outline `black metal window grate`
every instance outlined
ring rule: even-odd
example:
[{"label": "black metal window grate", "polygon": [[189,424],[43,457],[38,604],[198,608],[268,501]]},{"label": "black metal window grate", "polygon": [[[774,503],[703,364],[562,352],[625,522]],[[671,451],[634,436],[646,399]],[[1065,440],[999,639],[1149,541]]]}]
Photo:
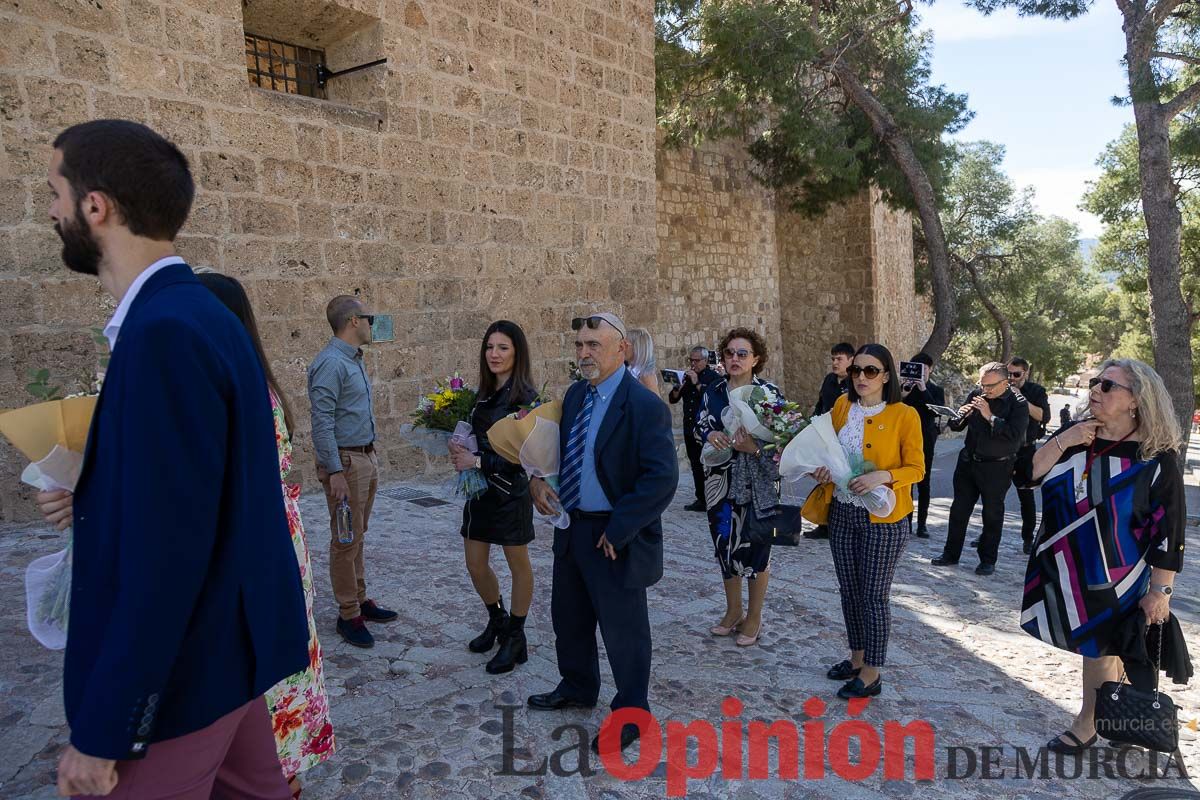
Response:
[{"label": "black metal window grate", "polygon": [[245,52],[249,83],[263,88],[283,92],[324,99],[325,92],[318,79],[319,66],[324,63],[324,51],[299,46],[253,34],[245,33]]}]

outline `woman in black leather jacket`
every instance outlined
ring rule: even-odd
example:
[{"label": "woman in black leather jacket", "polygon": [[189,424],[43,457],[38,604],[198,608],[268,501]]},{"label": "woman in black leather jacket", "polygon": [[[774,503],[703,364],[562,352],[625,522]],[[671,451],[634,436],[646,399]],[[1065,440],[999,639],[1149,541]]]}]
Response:
[{"label": "woman in black leather jacket", "polygon": [[[524,625],[533,595],[533,573],[526,545],[534,538],[528,479],[521,466],[510,463],[492,450],[486,433],[495,422],[532,402],[536,395],[531,376],[531,360],[526,337],[518,324],[502,319],[491,324],[484,335],[480,351],[480,373],[478,399],[470,420],[479,448],[476,453],[452,444],[451,457],[459,471],[478,467],[487,479],[486,492],[465,502],[461,532],[464,539],[466,565],[475,588],[488,610],[489,621],[482,634],[468,643],[471,652],[486,653],[499,641],[499,650],[485,667],[492,675],[507,672],[528,659]],[[511,615],[505,611],[497,577],[488,563],[491,545],[502,546],[512,577]]]}]

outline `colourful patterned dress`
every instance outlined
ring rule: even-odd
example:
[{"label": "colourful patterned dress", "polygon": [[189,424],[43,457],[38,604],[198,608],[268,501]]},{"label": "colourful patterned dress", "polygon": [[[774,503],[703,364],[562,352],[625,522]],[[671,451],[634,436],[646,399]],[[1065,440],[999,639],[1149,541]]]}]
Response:
[{"label": "colourful patterned dress", "polygon": [[[335,747],[323,674],[323,658],[313,615],[314,591],[309,554],[299,510],[300,485],[283,483],[282,487],[291,535],[302,579],[309,625],[309,667],[281,682],[267,691],[265,698],[271,713],[279,758],[285,776],[289,778],[327,759],[333,754]],[[282,406],[273,391],[271,395],[282,481],[291,468],[292,447],[284,419]]]},{"label": "colourful patterned dress", "polygon": [[1114,443],[1096,438],[1092,448],[1079,446],[1068,448],[1041,481],[1043,502],[1043,531],[1036,542],[1027,569],[1020,624],[1027,633],[1057,647],[1091,658],[1106,655],[1117,625],[1135,610],[1149,583],[1152,566],[1178,572],[1183,565],[1185,518],[1182,476],[1173,452],[1163,453],[1148,461],[1139,460],[1137,442]]}]

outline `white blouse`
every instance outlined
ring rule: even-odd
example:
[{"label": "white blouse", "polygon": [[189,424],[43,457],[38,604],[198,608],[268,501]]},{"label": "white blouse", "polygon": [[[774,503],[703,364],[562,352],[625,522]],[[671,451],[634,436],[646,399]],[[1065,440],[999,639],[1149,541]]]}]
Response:
[{"label": "white blouse", "polygon": [[[838,433],[838,439],[848,459],[853,463],[862,459],[865,428],[865,421],[867,417],[877,415],[886,409],[886,402],[882,402],[874,406],[868,407],[863,407],[860,401],[855,401],[850,407],[846,424]],[[850,491],[839,487],[835,491],[835,497],[843,502],[859,506],[864,506],[862,498]]]}]

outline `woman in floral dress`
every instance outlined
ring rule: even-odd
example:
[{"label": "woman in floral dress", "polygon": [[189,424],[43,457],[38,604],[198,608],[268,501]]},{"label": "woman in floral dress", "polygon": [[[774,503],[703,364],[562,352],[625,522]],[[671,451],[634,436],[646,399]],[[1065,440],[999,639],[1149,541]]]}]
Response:
[{"label": "woman in floral dress", "polygon": [[334,739],[323,675],[323,658],[313,615],[314,592],[309,554],[299,509],[300,486],[285,481],[292,465],[291,415],[264,352],[253,311],[244,289],[236,279],[214,272],[204,272],[196,277],[243,322],[259,357],[267,380],[274,419],[282,488],[290,533],[295,550],[305,596],[309,633],[309,666],[268,690],[265,696],[271,715],[281,767],[296,798],[300,795],[299,773],[329,758],[334,753]]}]

